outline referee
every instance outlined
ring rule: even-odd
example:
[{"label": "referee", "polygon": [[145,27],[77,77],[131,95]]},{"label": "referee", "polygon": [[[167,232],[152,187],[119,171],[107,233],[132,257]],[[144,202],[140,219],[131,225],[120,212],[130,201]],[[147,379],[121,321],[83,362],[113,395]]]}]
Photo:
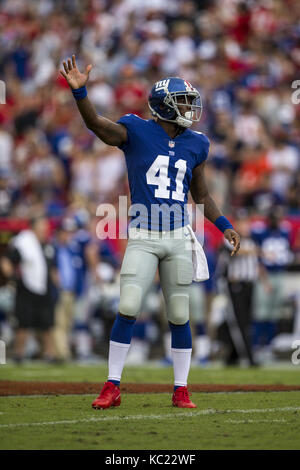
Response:
[{"label": "referee", "polygon": [[240,359],[247,359],[250,365],[256,365],[252,355],[251,338],[252,309],[254,286],[259,277],[259,270],[258,247],[251,238],[250,233],[250,223],[246,216],[241,216],[236,222],[236,229],[241,236],[240,249],[236,257],[231,257],[230,254],[232,248],[230,244],[226,242],[220,254],[218,270],[220,278],[219,283],[221,291],[227,295],[228,299],[228,303],[226,311],[226,320],[221,329],[220,334],[227,347],[226,364],[231,365],[237,364]]}]

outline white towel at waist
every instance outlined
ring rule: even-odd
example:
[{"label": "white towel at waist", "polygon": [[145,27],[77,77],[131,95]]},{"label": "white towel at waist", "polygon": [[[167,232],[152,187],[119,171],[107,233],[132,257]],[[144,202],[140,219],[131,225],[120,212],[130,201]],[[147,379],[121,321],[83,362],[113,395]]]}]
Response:
[{"label": "white towel at waist", "polygon": [[187,225],[186,227],[189,231],[191,235],[191,240],[193,245],[192,248],[193,275],[193,280],[197,282],[204,281],[209,279],[209,272],[208,268],[207,261],[204,251],[201,245],[197,239],[195,234],[191,226]]}]

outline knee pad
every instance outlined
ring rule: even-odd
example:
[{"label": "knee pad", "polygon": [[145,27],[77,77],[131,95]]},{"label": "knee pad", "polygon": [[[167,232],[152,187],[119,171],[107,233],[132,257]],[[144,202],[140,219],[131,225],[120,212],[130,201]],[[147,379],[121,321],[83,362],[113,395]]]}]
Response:
[{"label": "knee pad", "polygon": [[189,319],[189,294],[172,294],[168,299],[166,304],[168,321],[176,325],[185,324]]},{"label": "knee pad", "polygon": [[122,287],[119,305],[119,312],[123,314],[123,315],[135,317],[140,313],[142,301],[142,290],[140,286],[132,284],[127,284]]}]

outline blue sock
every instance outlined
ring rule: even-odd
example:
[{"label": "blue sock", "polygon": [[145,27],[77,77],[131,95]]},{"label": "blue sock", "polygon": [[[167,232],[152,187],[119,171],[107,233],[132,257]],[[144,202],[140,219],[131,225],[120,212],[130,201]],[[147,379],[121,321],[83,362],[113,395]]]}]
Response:
[{"label": "blue sock", "polygon": [[128,319],[123,317],[119,314],[118,314],[114,322],[111,332],[110,340],[116,342],[121,343],[130,344],[136,319],[135,318],[131,319]]},{"label": "blue sock", "polygon": [[[125,318],[118,313],[114,322],[111,333],[110,337],[110,341],[115,343],[110,343],[110,354],[113,354],[112,351],[114,350],[114,359],[112,359],[112,366],[115,371],[116,362],[118,363],[122,363],[121,369],[122,371],[125,359],[127,354],[133,333],[135,321],[135,318],[131,319]],[[120,385],[120,380],[118,380],[119,375],[112,374],[111,377],[115,377],[117,378],[108,379],[108,381],[119,387]],[[121,351],[125,351],[125,355],[122,360],[118,352],[116,356],[116,349],[120,351],[120,345],[121,347]],[[109,367],[109,375],[111,372],[110,365]],[[113,344],[118,343],[120,344]]]},{"label": "blue sock", "polygon": [[[191,331],[189,322],[188,320],[185,324],[181,325],[176,325],[170,322],[169,323],[170,328],[171,332],[171,348],[176,349],[191,350],[192,346],[192,342]],[[185,358],[188,362],[186,365],[186,375],[188,375],[189,367],[190,356]],[[174,378],[176,384],[176,374],[178,379],[178,372],[175,372],[175,365],[176,359],[174,356]],[[174,385],[174,393],[180,386],[178,385]]]},{"label": "blue sock", "polygon": [[171,332],[171,347],[175,349],[191,349],[192,347],[192,342],[191,331],[189,322],[188,320],[185,324],[181,325],[176,325],[170,322],[169,323],[170,328]]},{"label": "blue sock", "polygon": [[112,383],[117,386],[119,387],[120,385],[120,381],[114,380],[108,380],[108,382]]}]

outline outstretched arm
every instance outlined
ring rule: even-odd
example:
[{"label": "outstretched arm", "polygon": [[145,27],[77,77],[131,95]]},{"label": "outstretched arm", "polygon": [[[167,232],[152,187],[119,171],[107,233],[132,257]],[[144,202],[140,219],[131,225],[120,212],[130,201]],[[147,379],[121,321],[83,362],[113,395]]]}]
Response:
[{"label": "outstretched arm", "polygon": [[[113,122],[108,119],[98,115],[94,107],[87,96],[81,99],[76,99],[76,103],[80,113],[87,127],[91,130],[104,142],[109,145],[115,146],[119,146],[126,142],[127,138],[127,131],[125,126]],[[86,68],[85,73],[81,73],[77,67],[75,57],[73,54],[72,59],[63,62],[64,70],[60,70],[61,75],[66,79],[69,85],[72,90],[77,90],[85,86],[88,80],[92,65],[88,65]]]},{"label": "outstretched arm", "polygon": [[[223,215],[219,209],[210,195],[207,187],[205,179],[204,172],[205,163],[203,162],[194,169],[190,188],[191,194],[196,204],[203,204],[204,208],[204,216],[214,224],[220,216],[221,218]],[[227,228],[224,232],[225,238],[232,244],[234,248],[231,254],[232,255],[236,254],[240,247],[240,237],[238,233],[231,228]]]}]

